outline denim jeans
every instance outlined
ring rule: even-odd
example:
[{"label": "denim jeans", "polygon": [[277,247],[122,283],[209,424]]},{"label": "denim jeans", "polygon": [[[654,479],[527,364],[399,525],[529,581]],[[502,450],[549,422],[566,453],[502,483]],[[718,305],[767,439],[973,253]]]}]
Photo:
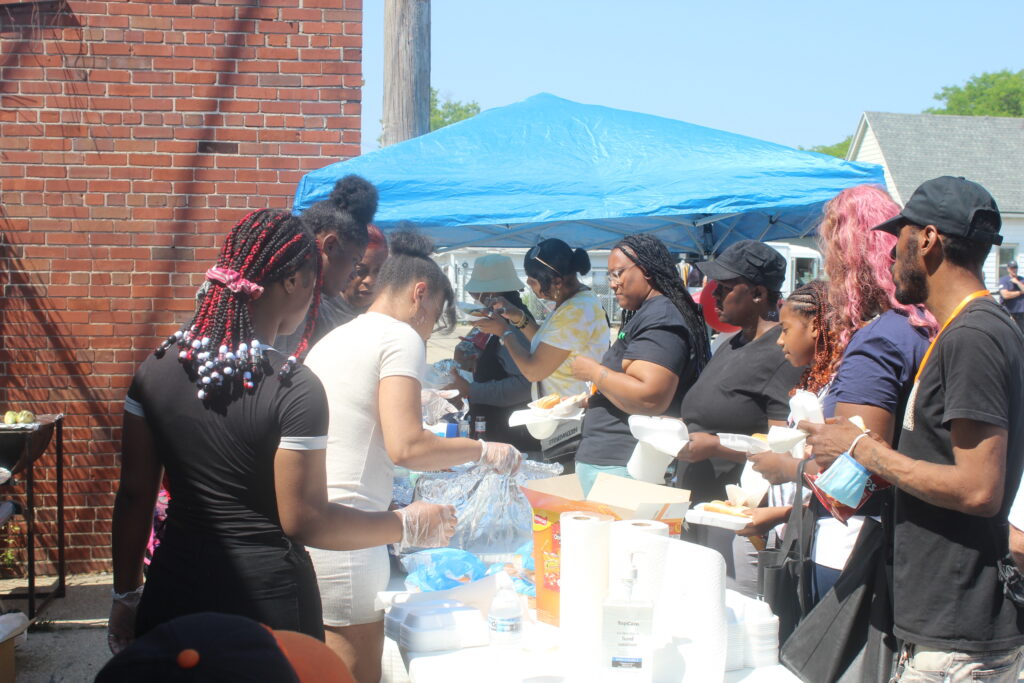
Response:
[{"label": "denim jeans", "polygon": [[603,473],[626,478],[631,478],[625,466],[605,465],[594,465],[580,462],[576,462],[576,473],[579,478],[584,494],[588,495],[595,481],[598,474]]},{"label": "denim jeans", "polygon": [[1018,683],[1022,662],[1022,648],[982,652],[943,651],[911,644],[905,644],[892,681],[900,683],[968,683],[972,682],[997,683]]}]

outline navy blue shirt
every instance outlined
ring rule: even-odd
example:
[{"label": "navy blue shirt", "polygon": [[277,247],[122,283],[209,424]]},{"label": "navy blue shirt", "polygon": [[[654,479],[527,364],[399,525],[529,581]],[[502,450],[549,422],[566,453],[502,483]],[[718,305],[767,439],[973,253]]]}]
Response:
[{"label": "navy blue shirt", "polygon": [[[837,403],[874,406],[894,415],[893,448],[898,446],[901,425],[918,366],[929,344],[928,329],[913,326],[906,314],[890,309],[853,334],[847,346],[834,381],[823,401],[823,412],[826,417],[834,417]],[[858,511],[858,515],[879,515],[888,494],[877,493]],[[831,514],[815,499],[811,505],[817,517],[827,519]]]},{"label": "navy blue shirt", "polygon": [[[1007,299],[1002,302],[1008,311],[1012,313],[1024,313],[1024,296]],[[1022,291],[1016,283],[1012,282],[1011,278],[1007,275],[999,279],[999,289],[1011,292]]]},{"label": "navy blue shirt", "polygon": [[[928,329],[912,326],[907,315],[895,310],[889,310],[853,334],[845,351],[833,384],[823,401],[823,410],[826,417],[834,417],[837,402],[877,407],[894,414],[894,425],[900,425],[918,366],[929,344]],[[900,433],[897,428],[894,438]]]}]

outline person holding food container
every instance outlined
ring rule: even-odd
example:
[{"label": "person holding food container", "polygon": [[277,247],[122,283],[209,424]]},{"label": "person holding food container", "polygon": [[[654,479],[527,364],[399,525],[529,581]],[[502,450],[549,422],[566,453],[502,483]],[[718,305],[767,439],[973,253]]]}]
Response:
[{"label": "person holding food container", "polygon": [[684,396],[710,358],[709,343],[703,318],[679,276],[675,262],[662,242],[651,235],[637,234],[625,237],[610,251],[607,276],[609,285],[623,311],[623,321],[614,343],[599,362],[584,356],[577,356],[571,365],[574,376],[593,385],[597,392],[590,398],[583,424],[583,436],[576,458],[576,471],[586,494],[600,472],[628,478],[626,465],[637,443],[628,426],[628,416],[677,414]]},{"label": "person holding food container", "polygon": [[[682,400],[681,415],[689,430],[690,440],[677,456],[680,463],[675,484],[691,491],[691,505],[726,498],[725,485],[738,484],[746,459],[746,453],[723,447],[718,433],[754,435],[767,432],[771,424],[785,426],[789,413],[789,393],[800,379],[804,369],[790,365],[777,343],[781,330],[778,323],[769,319],[778,309],[780,290],[785,278],[786,261],[776,250],[756,240],[742,240],[728,247],[714,260],[699,264],[700,269],[716,284],[714,295],[716,312],[722,321],[740,328],[739,332],[719,346],[701,375]],[[735,533],[724,529],[695,525],[691,539],[720,551],[725,559],[729,576],[735,577],[732,546]]]},{"label": "person holding food container", "polygon": [[[554,302],[555,310],[539,325],[503,298],[498,296],[490,303],[494,313],[478,322],[476,327],[498,337],[523,375],[534,384],[533,395],[547,398],[554,394],[564,397],[589,392],[590,388],[586,382],[573,376],[572,365],[574,357],[601,358],[609,346],[609,326],[607,317],[596,295],[578,279],[590,271],[590,258],[583,249],[574,249],[560,239],[545,239],[525,254],[524,265],[528,284],[538,298]],[[555,432],[541,442],[544,459],[563,461],[571,470],[582,427],[580,420],[560,420]]]},{"label": "person holding food container", "polygon": [[[509,416],[516,410],[525,408],[532,398],[530,384],[498,337],[476,329],[464,338],[475,347],[476,355],[470,382],[454,371],[452,383],[444,388],[458,390],[460,399],[467,399],[469,404],[469,423],[475,425],[480,418],[485,421],[488,439],[511,443],[522,452],[539,450],[539,443],[529,435],[524,426],[509,427]],[[527,286],[517,276],[511,257],[495,253],[479,257],[474,263],[471,277],[464,287],[478,303],[479,308],[470,310],[470,314],[482,318],[489,314],[491,302],[500,298],[506,303],[509,315],[524,315],[527,321],[535,324],[535,320],[522,301],[519,292]]]}]

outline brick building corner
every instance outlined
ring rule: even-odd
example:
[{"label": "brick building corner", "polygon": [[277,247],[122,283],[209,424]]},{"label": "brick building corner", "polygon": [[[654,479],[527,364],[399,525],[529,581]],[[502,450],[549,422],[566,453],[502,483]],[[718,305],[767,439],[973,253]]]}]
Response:
[{"label": "brick building corner", "polygon": [[[289,208],[298,181],[305,172],[360,153],[362,0],[63,0],[32,2],[0,0],[0,256],[4,273],[0,341],[0,412],[11,407],[66,414],[65,473],[68,572],[109,570],[111,510],[119,470],[117,456],[124,396],[136,365],[192,311],[194,292],[231,224],[254,208]],[[56,557],[55,472],[52,450],[36,466],[41,571],[51,572]],[[0,492],[20,499],[20,484]]]}]

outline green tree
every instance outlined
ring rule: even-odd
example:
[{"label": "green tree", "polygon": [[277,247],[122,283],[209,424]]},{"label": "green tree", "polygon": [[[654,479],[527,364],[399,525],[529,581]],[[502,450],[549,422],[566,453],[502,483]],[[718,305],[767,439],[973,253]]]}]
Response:
[{"label": "green tree", "polygon": [[463,102],[450,99],[446,97],[442,103],[437,89],[431,87],[430,94],[430,132],[468,118],[480,113],[480,105],[474,101]]},{"label": "green tree", "polygon": [[810,151],[833,156],[838,158],[845,159],[850,145],[852,141],[852,134],[840,142],[830,145],[819,145],[809,148]]},{"label": "green tree", "polygon": [[964,86],[951,86],[943,87],[940,92],[934,95],[934,99],[942,103],[944,107],[927,109],[925,113],[936,114],[986,116],[1024,117],[1024,70],[1013,72],[1008,69],[972,77]]}]

